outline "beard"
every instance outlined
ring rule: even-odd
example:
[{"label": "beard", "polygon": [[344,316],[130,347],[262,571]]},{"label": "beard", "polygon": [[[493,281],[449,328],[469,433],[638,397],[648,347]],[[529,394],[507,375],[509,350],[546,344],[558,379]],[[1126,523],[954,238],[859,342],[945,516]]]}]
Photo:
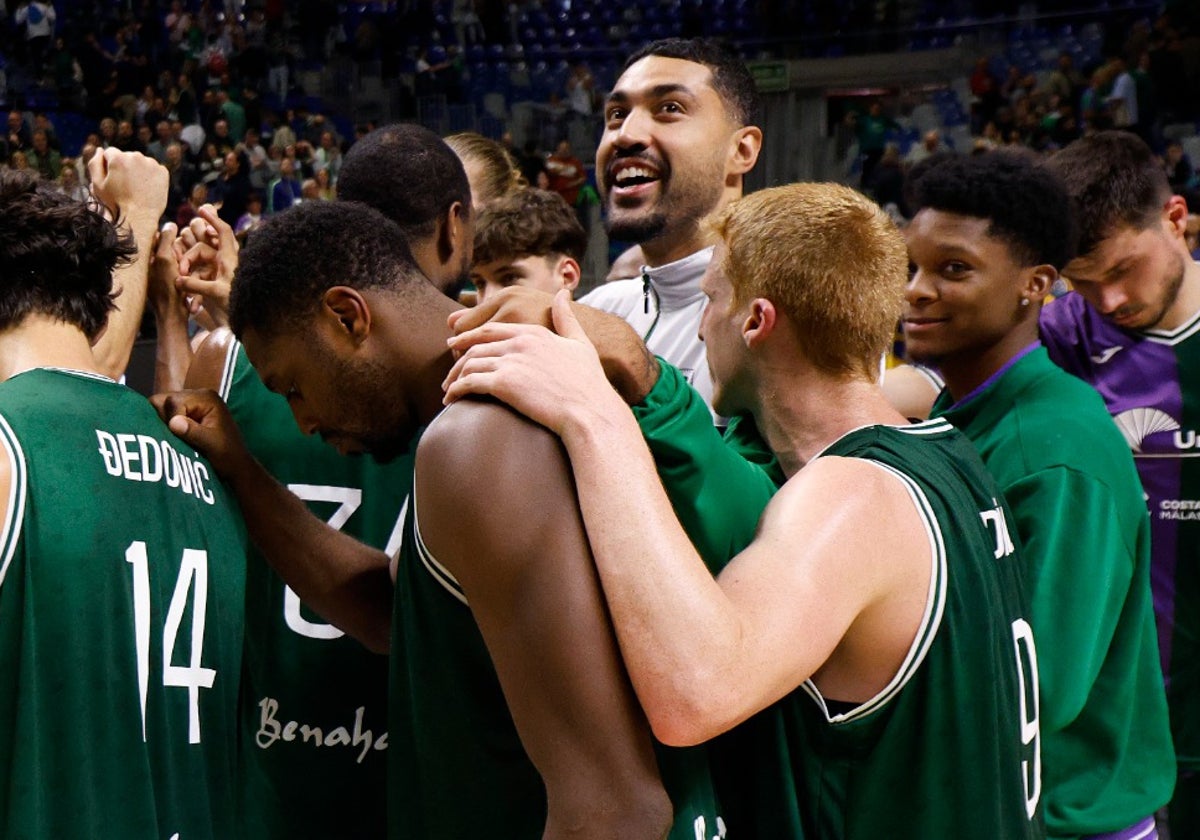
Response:
[{"label": "beard", "polygon": [[1165,317],[1176,301],[1181,288],[1186,270],[1186,265],[1183,256],[1176,254],[1176,266],[1166,280],[1163,289],[1163,295],[1160,307],[1150,323],[1139,327],[1139,329],[1151,329],[1157,327]]},{"label": "beard", "polygon": [[667,226],[667,216],[665,212],[659,210],[635,216],[631,215],[618,219],[610,209],[609,217],[606,225],[606,229],[610,237],[621,241],[640,244],[660,236],[665,230]]}]

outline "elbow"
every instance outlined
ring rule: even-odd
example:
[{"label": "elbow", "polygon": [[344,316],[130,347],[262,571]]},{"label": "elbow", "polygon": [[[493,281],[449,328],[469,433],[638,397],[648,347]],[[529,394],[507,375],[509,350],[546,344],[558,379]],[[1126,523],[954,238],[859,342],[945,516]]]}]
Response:
[{"label": "elbow", "polygon": [[736,721],[724,713],[712,696],[677,697],[671,703],[645,704],[646,715],[655,738],[665,745],[673,747],[688,747],[703,743],[730,729]]}]

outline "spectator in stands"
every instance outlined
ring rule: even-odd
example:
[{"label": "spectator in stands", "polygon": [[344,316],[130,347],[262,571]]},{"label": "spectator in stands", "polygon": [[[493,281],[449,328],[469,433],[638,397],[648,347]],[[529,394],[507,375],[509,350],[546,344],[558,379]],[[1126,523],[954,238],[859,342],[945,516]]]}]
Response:
[{"label": "spectator in stands", "polygon": [[59,184],[64,193],[78,201],[87,201],[91,195],[90,189],[80,182],[78,172],[75,166],[75,161],[66,157],[62,162],[61,172],[59,178]]},{"label": "spectator in stands", "polygon": [[9,149],[9,153],[30,148],[32,144],[31,132],[22,112],[18,110],[9,111],[7,119],[8,128],[7,135],[7,141]]},{"label": "spectator in stands", "polygon": [[569,206],[575,207],[580,190],[586,181],[586,170],[582,162],[573,154],[570,141],[565,139],[558,144],[555,152],[546,160],[546,168],[550,176],[550,190],[562,196]]},{"label": "spectator in stands", "polygon": [[[316,186],[316,198],[319,200],[336,200],[336,187],[332,182],[329,168],[317,169],[312,180]],[[302,196],[304,191],[304,186],[302,183]]]},{"label": "spectator in stands", "polygon": [[[241,104],[230,98],[228,92],[224,90],[218,90],[215,95],[219,111],[224,118],[227,133],[234,146],[244,138],[247,125],[246,112]],[[218,125],[214,123],[214,131],[219,134]]]},{"label": "spectator in stands", "polygon": [[19,170],[25,170],[30,169],[27,156],[24,151],[18,150],[11,153],[9,161],[9,165],[12,169]]},{"label": "spectator in stands", "polygon": [[267,150],[261,145],[259,131],[254,128],[247,128],[243,141],[236,150],[245,154],[249,168],[249,176],[253,187],[257,190],[265,190],[271,179],[271,171]]},{"label": "spectator in stands", "polygon": [[182,143],[172,142],[166,146],[164,164],[169,174],[168,196],[164,216],[167,220],[174,220],[180,207],[190,193],[199,176],[195,167],[184,156]]},{"label": "spectator in stands", "polygon": [[32,146],[28,153],[29,168],[36,170],[46,180],[58,180],[62,170],[62,158],[60,153],[50,147],[45,130],[37,130],[33,133]]},{"label": "spectator in stands", "polygon": [[197,210],[207,202],[208,191],[206,184],[202,181],[198,181],[193,186],[188,199],[181,204],[177,212],[176,220],[177,226],[180,230],[186,228],[197,215]]},{"label": "spectator in stands", "polygon": [[1112,62],[1115,75],[1111,92],[1104,99],[1105,106],[1113,128],[1135,132],[1139,122],[1139,106],[1136,83],[1124,58],[1118,55]]},{"label": "spectator in stands", "polygon": [[592,115],[596,94],[594,77],[586,63],[580,61],[572,67],[570,74],[565,83],[565,89],[570,110],[577,116],[586,117]]},{"label": "spectator in stands", "polygon": [[246,206],[246,212],[240,216],[234,228],[235,235],[240,243],[244,244],[248,235],[263,222],[263,203],[261,194],[257,192],[251,192],[247,199]]},{"label": "spectator in stands", "polygon": [[155,137],[146,144],[145,153],[153,157],[160,163],[166,163],[166,148],[172,142],[171,129],[170,123],[166,119],[158,121],[155,125]]},{"label": "spectator in stands", "polygon": [[851,114],[858,141],[862,163],[860,184],[865,190],[874,187],[874,171],[883,155],[886,145],[888,131],[899,127],[890,117],[884,114],[883,105],[879,100],[873,100],[869,105],[866,113]]},{"label": "spectator in stands", "polygon": [[216,119],[212,125],[212,134],[210,139],[216,146],[219,153],[223,155],[235,149],[238,141],[234,139],[229,123],[225,118],[221,117]]},{"label": "spectator in stands", "polygon": [[1083,76],[1075,66],[1071,53],[1065,51],[1059,54],[1055,68],[1048,76],[1044,90],[1048,96],[1057,96],[1060,102],[1073,104],[1078,101],[1078,96],[1086,85],[1086,81]]},{"label": "spectator in stands", "polygon": [[948,151],[948,149],[942,142],[940,130],[935,128],[928,131],[924,134],[920,143],[914,145],[905,156],[904,163],[908,166],[914,165],[937,153]]},{"label": "spectator in stands", "polygon": [[313,161],[314,173],[324,170],[328,170],[331,182],[336,182],[342,163],[342,152],[333,131],[327,130],[321,132],[318,147],[314,150]]},{"label": "spectator in stands", "polygon": [[294,157],[284,157],[280,162],[279,177],[271,183],[268,194],[268,200],[267,213],[276,213],[287,209],[300,200],[302,195],[301,184],[296,178]]},{"label": "spectator in stands", "polygon": [[247,203],[251,189],[247,167],[238,152],[230,151],[225,156],[221,176],[213,182],[210,188],[211,198],[214,203],[220,202],[218,216],[233,228],[246,210]]},{"label": "spectator in stands", "polygon": [[14,14],[13,20],[16,25],[24,27],[25,42],[29,61],[35,73],[40,77],[46,70],[46,56],[51,39],[55,32],[56,14],[54,5],[46,0],[29,0],[20,4]]}]

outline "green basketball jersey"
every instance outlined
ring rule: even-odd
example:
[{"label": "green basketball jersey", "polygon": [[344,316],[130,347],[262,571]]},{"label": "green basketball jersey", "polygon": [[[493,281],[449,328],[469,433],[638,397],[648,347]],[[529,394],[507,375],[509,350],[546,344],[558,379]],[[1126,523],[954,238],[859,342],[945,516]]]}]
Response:
[{"label": "green basketball jersey", "polygon": [[[539,774],[524,751],[484,641],[457,580],[428,551],[421,539],[413,501],[410,508],[398,569],[393,623],[392,654],[389,836],[395,840],[446,840],[450,838],[501,840],[533,840],[542,836],[546,818],[545,790]],[[676,812],[670,840],[710,840],[726,836],[713,793],[705,748],[671,749],[658,746],[659,768]]]},{"label": "green basketball jersey", "polygon": [[171,434],[144,397],[97,374],[37,368],[0,383],[0,442],[12,470],[7,519],[0,526],[0,677],[0,835],[8,840],[43,838],[236,838],[236,709],[242,651],[245,537],[236,509],[204,459]]},{"label": "green basketball jersey", "polygon": [[925,616],[906,660],[890,684],[870,701],[854,705],[823,697],[811,680],[734,731],[745,760],[742,809],[729,816],[736,837],[824,839],[994,837],[1008,839],[1042,837],[1036,655],[1026,613],[1018,555],[1007,526],[1009,516],[1002,497],[968,441],[943,420],[906,427],[871,426],[850,433],[829,446],[822,455],[868,459],[903,483],[926,524],[931,548],[931,581]]},{"label": "green basketball jersey", "polygon": [[[255,552],[247,567],[245,688],[242,699],[244,798],[247,835],[256,838],[380,837],[386,827],[387,657],[374,654],[310,611]],[[268,471],[332,526],[393,555],[398,549],[412,476],[411,455],[382,466],[367,457],[344,457],[317,438],[300,433],[285,399],[267,390],[237,343],[228,354],[220,391],[238,422],[249,449]]]}]

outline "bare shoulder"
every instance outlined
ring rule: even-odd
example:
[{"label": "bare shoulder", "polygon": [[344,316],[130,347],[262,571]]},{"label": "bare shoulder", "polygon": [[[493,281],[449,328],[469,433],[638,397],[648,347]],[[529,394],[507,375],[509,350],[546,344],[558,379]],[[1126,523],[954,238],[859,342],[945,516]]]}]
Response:
[{"label": "bare shoulder", "polygon": [[423,435],[416,454],[415,476],[417,508],[422,534],[431,548],[440,544],[449,561],[455,552],[467,557],[474,546],[495,550],[498,537],[515,551],[536,542],[545,531],[558,527],[565,512],[577,517],[571,473],[564,450],[557,436],[500,403],[480,400],[461,400],[447,407]]},{"label": "bare shoulder", "polygon": [[220,327],[210,332],[208,336],[196,349],[185,380],[185,387],[189,389],[207,388],[218,392],[228,356],[236,340],[231,330],[225,327]]},{"label": "bare shoulder", "polygon": [[892,471],[866,459],[835,456],[823,456],[813,461],[788,480],[768,505],[760,529],[765,534],[778,530],[794,532],[798,529],[810,533],[815,530],[832,537],[838,533],[845,539],[872,541],[879,534],[889,534],[892,541],[909,534],[915,537],[921,534],[921,517],[907,484]]}]

